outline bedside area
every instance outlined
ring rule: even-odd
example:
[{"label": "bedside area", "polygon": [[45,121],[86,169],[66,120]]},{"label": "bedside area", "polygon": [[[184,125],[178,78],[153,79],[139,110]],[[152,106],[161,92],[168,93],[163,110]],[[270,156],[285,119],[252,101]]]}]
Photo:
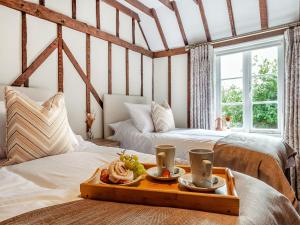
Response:
[{"label": "bedside area", "polygon": [[94,138],[96,139],[91,140],[91,142],[99,146],[113,147],[120,148],[120,142],[107,139],[98,138]]}]

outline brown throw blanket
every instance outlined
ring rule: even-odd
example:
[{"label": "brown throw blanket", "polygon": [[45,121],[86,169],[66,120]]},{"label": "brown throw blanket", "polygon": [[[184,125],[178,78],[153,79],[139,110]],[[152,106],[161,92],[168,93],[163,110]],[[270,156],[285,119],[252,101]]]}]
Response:
[{"label": "brown throw blanket", "polygon": [[70,224],[83,225],[111,225],[115,224],[126,225],[180,225],[184,224],[195,225],[262,225],[270,224],[275,225],[285,225],[300,224],[300,218],[288,199],[272,188],[261,181],[240,173],[234,172],[236,183],[237,192],[240,197],[240,217],[199,211],[182,209],[118,203],[90,200],[81,200],[37,210],[3,221],[0,225],[37,225],[50,224],[65,225]]},{"label": "brown throw blanket", "polygon": [[[268,184],[287,197],[296,207],[297,205],[297,200],[295,196],[295,193],[284,172],[288,172],[295,167],[295,158],[296,152],[280,140],[269,136],[239,133],[233,133],[217,142],[214,148],[214,166],[228,167],[233,170],[238,171],[259,179]],[[294,178],[289,180],[295,180]],[[292,184],[296,184],[293,181]],[[297,190],[296,186],[294,190]]]}]

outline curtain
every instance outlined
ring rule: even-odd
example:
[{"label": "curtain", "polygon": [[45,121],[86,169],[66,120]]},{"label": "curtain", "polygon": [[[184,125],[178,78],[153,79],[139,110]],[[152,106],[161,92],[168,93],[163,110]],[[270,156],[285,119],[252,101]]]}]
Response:
[{"label": "curtain", "polygon": [[210,45],[202,45],[191,50],[190,54],[191,60],[191,91],[190,95],[191,99],[190,110],[190,124],[191,128],[211,129],[212,123],[212,96],[213,90],[212,83],[213,47]]},{"label": "curtain", "polygon": [[[284,138],[285,142],[289,144],[293,149],[297,151],[298,155],[296,157],[296,170],[298,175],[296,180],[298,185],[300,182],[300,159],[299,155],[300,151],[300,26],[286,31],[284,36],[285,40],[285,97],[284,108],[285,112],[284,119]],[[300,198],[300,189],[298,186],[298,198]]]}]

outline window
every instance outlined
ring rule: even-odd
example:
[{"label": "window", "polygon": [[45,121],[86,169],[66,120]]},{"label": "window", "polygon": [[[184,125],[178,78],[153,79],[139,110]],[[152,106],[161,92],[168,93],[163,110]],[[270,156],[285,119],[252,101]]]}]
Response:
[{"label": "window", "polygon": [[258,132],[279,133],[281,130],[281,112],[283,76],[283,47],[282,40],[278,38],[275,40],[271,40],[266,42],[249,44],[250,45],[239,46],[231,49],[229,48],[216,51],[216,116],[223,118],[227,116],[231,116],[231,122],[230,127],[234,130],[238,130],[248,132]]}]

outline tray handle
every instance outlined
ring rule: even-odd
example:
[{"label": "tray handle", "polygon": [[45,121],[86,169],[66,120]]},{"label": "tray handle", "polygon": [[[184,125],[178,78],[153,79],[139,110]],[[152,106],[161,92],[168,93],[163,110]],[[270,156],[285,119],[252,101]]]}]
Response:
[{"label": "tray handle", "polygon": [[226,168],[226,174],[228,182],[227,190],[228,188],[228,194],[235,196],[238,196],[235,188],[235,179],[230,169],[228,168]]}]

